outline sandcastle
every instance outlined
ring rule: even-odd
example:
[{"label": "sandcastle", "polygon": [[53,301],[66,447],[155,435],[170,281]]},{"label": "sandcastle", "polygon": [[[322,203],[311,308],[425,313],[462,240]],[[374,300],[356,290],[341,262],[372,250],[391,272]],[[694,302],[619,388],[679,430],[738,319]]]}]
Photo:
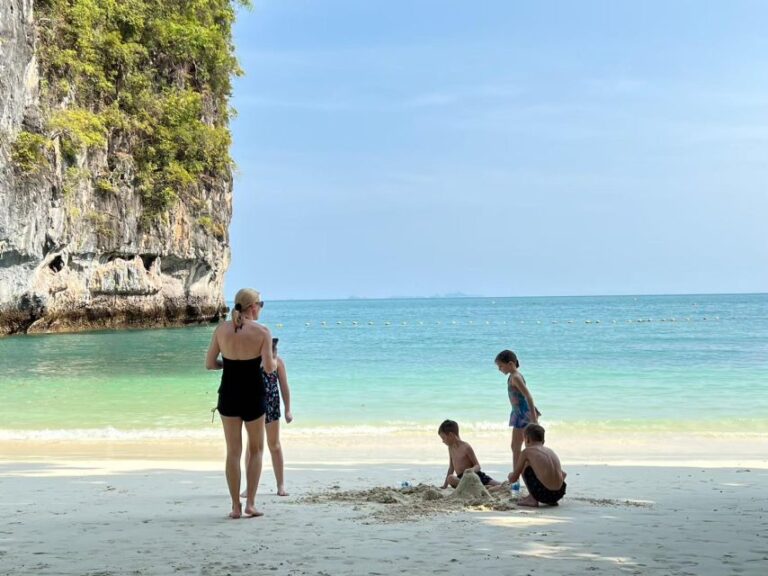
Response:
[{"label": "sandcastle", "polygon": [[472,505],[486,503],[493,499],[491,495],[482,483],[478,475],[472,472],[465,472],[456,488],[448,498],[457,499]]}]

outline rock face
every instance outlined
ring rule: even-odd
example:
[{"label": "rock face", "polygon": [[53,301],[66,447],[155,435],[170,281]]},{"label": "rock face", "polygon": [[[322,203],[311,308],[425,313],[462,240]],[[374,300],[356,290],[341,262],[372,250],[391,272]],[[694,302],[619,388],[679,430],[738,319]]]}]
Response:
[{"label": "rock face", "polygon": [[[96,175],[105,171],[108,161],[110,174],[119,176],[108,190],[98,188],[91,179],[72,179],[72,165],[65,170],[59,146],[54,140],[48,165],[31,175],[14,169],[11,146],[20,130],[39,130],[42,119],[32,0],[3,0],[0,4],[0,335],[22,332],[50,332],[126,326],[155,326],[216,320],[224,310],[223,277],[229,263],[228,226],[231,216],[232,176],[207,183],[192,207],[180,201],[163,216],[150,222],[142,221],[141,194],[133,188],[131,157],[108,157],[107,146],[84,153],[77,158],[78,168]],[[196,216],[202,212],[216,215],[218,227]]]}]

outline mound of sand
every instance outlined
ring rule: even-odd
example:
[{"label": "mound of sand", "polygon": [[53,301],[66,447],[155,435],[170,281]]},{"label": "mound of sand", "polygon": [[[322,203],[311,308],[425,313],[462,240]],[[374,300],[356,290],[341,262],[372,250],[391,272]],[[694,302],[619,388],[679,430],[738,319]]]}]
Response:
[{"label": "mound of sand", "polygon": [[426,501],[435,501],[442,500],[444,497],[440,491],[435,488],[430,486],[425,489],[422,494],[422,499]]},{"label": "mound of sand", "polygon": [[403,499],[395,490],[383,488],[375,488],[368,491],[366,498],[366,501],[384,504],[396,504],[405,502]]},{"label": "mound of sand", "polygon": [[366,517],[379,522],[399,522],[414,521],[425,516],[450,513],[463,510],[486,511],[504,511],[514,509],[514,503],[510,500],[508,491],[498,493],[493,495],[488,492],[475,474],[469,473],[464,475],[458,487],[450,493],[425,484],[397,489],[378,487],[360,491],[348,491],[328,490],[306,496],[301,501],[314,504],[347,502],[352,504],[354,510],[364,511]]},{"label": "mound of sand", "polygon": [[492,500],[492,496],[483,485],[478,475],[472,472],[465,472],[462,477],[458,485],[450,497],[465,502],[473,504],[481,504]]}]

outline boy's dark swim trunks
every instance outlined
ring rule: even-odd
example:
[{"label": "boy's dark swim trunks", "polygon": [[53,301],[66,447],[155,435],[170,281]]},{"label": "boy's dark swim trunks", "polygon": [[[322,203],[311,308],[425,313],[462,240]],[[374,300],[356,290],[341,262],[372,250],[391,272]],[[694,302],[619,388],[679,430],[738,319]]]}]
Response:
[{"label": "boy's dark swim trunks", "polygon": [[555,491],[550,490],[544,486],[535,474],[531,466],[527,466],[523,472],[523,477],[527,488],[531,496],[539,502],[550,505],[557,505],[558,500],[562,499],[566,492],[566,485],[565,480],[559,490]]}]

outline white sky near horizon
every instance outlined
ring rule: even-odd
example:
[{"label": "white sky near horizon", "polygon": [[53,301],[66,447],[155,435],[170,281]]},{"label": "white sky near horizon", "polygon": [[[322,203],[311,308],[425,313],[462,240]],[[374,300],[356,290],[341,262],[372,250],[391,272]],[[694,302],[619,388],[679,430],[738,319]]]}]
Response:
[{"label": "white sky near horizon", "polygon": [[240,64],[247,74],[234,82],[233,155],[237,163],[231,233],[232,261],[224,290],[229,299],[239,287],[252,286],[270,299],[423,296],[457,293],[492,296],[735,292],[768,292],[768,236],[763,223],[768,213],[768,40],[768,2],[528,2],[491,0],[479,3],[435,1],[271,0],[240,13],[234,35]]}]

